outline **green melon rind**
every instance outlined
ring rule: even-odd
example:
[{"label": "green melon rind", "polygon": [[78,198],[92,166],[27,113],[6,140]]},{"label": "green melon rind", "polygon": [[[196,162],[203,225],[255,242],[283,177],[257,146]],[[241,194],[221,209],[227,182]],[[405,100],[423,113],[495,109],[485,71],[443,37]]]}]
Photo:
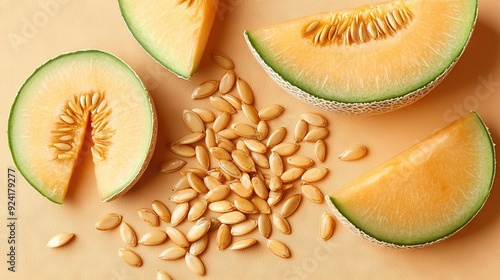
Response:
[{"label": "green melon rind", "polygon": [[7,131],[9,149],[14,163],[27,182],[37,190],[40,194],[56,204],[62,205],[63,201],[56,200],[45,192],[44,188],[35,184],[25,169],[16,159],[13,153],[15,136],[11,134],[12,127],[15,120],[16,105],[21,96],[23,90],[36,75],[39,72],[46,66],[56,61],[60,58],[83,53],[93,53],[106,56],[106,58],[115,60],[126,70],[128,70],[137,80],[149,100],[151,112],[153,113],[152,124],[151,143],[148,149],[148,155],[140,169],[131,179],[129,183],[121,190],[111,196],[104,199],[101,201],[109,201],[123,194],[131,188],[136,183],[147,167],[149,163],[155,148],[157,133],[157,119],[156,112],[153,101],[149,93],[137,74],[129,65],[119,58],[110,53],[100,50],[80,50],[61,54],[48,60],[36,68],[30,76],[25,81],[18,91],[11,107],[12,108],[9,115]]},{"label": "green melon rind", "polygon": [[259,44],[257,40],[251,36],[251,32],[247,30],[244,33],[244,37],[251,52],[265,71],[280,87],[293,96],[306,103],[337,114],[358,115],[376,115],[389,112],[394,111],[409,105],[421,99],[439,84],[443,80],[456,64],[465,50],[469,42],[475,28],[478,12],[478,2],[476,1],[473,20],[471,28],[466,40],[457,55],[443,71],[439,72],[437,76],[426,81],[416,88],[408,90],[409,92],[402,93],[398,96],[380,100],[375,100],[367,102],[351,102],[339,100],[329,100],[309,91],[305,85],[287,80],[283,72],[278,65],[270,65],[266,63],[265,57],[270,55],[263,51],[259,51]]},{"label": "green melon rind", "polygon": [[[148,44],[139,39],[141,31],[134,28],[134,27],[130,22],[127,16],[127,13],[121,0],[118,0],[119,7],[121,15],[127,26],[127,27],[132,34],[134,38],[152,59],[161,65],[175,75],[180,78],[187,80],[191,79],[191,76],[185,75],[180,73],[182,72],[173,65],[168,63],[168,61],[164,61],[161,57],[161,54],[157,54],[152,48],[150,48]],[[195,73],[198,71],[195,69]]]},{"label": "green melon rind", "polygon": [[473,112],[477,117],[478,122],[480,122],[483,131],[487,140],[485,140],[489,145],[491,152],[491,175],[488,182],[485,182],[485,194],[477,208],[472,210],[469,218],[461,225],[452,231],[444,234],[437,238],[430,239],[426,238],[422,238],[420,241],[406,244],[394,242],[390,240],[385,240],[372,235],[361,227],[353,223],[332,196],[326,195],[325,198],[330,209],[339,221],[346,227],[356,234],[365,238],[374,243],[388,247],[399,248],[418,248],[434,244],[442,241],[450,237],[462,229],[473,220],[476,215],[478,214],[485,204],[490,194],[493,185],[496,172],[496,155],[493,141],[490,132],[484,122],[476,112]]}]

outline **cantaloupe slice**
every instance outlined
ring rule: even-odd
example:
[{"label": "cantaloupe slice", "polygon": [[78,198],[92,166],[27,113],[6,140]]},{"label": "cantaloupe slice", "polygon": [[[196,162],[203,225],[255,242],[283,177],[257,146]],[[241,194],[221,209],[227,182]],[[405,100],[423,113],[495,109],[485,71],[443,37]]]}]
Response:
[{"label": "cantaloupe slice", "polygon": [[350,228],[373,241],[390,246],[409,247],[428,245],[448,237],[462,228],[475,216],[482,207],[490,193],[495,173],[495,156],[494,147],[488,131],[477,113],[471,112],[404,152],[375,168],[332,193],[329,200],[336,215]]},{"label": "cantaloupe slice", "polygon": [[150,0],[146,1],[138,0],[118,0],[123,17],[130,31],[143,48],[156,60],[165,67],[180,77],[188,79],[197,72],[215,17],[218,4],[218,0]]},{"label": "cantaloupe slice", "polygon": [[442,80],[455,64],[463,52],[470,38],[476,22],[478,6],[477,0],[442,0],[436,1],[414,0],[397,0],[376,5],[309,16],[245,32],[246,39],[251,50],[267,72],[280,86],[293,95],[309,103],[337,113],[354,114],[377,114],[394,110],[410,104],[422,97]]},{"label": "cantaloupe slice", "polygon": [[94,164],[98,190],[102,201],[108,201],[124,193],[134,185],[148,164],[156,143],[157,125],[155,109],[151,98],[138,77],[128,65],[111,54],[95,50],[89,50],[64,54],[50,60],[37,69],[26,81],[19,91],[12,106],[9,119],[8,134],[9,144],[14,161],[19,170],[30,184],[50,200],[59,204],[63,203],[73,171],[81,162],[84,156],[92,156]]}]

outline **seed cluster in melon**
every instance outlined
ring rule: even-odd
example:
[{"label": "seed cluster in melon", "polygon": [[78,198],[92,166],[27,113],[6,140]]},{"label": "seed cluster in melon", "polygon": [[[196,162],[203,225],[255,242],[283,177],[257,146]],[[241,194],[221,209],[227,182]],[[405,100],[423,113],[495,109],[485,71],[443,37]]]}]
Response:
[{"label": "seed cluster in melon", "polygon": [[[121,60],[111,54],[95,50],[89,50],[63,54],[50,60],[37,69],[26,81],[19,91],[11,109],[8,131],[9,144],[14,161],[26,180],[43,195],[57,203],[63,203],[73,171],[80,165],[84,156],[92,156],[97,184],[101,200],[108,201],[124,193],[133,186],[145,169],[150,160],[156,139],[156,115],[152,100],[140,80],[130,67]],[[91,145],[90,152],[82,150]]]}]

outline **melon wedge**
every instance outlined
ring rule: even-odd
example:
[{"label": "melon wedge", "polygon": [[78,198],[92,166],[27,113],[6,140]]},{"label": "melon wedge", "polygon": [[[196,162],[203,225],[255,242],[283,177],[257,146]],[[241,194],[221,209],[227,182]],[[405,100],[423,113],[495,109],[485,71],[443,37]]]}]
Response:
[{"label": "melon wedge", "polygon": [[123,194],[133,186],[147,166],[152,155],[156,141],[157,129],[156,114],[152,99],[137,76],[127,64],[111,54],[95,50],[88,50],[64,54],[50,60],[37,69],[26,81],[20,89],[12,106],[8,126],[8,139],[12,156],[17,167],[27,181],[43,195],[55,203],[62,204],[68,189],[72,174],[85,156],[92,156],[99,195],[102,201],[109,201]]},{"label": "melon wedge", "polygon": [[368,115],[392,111],[410,104],[421,98],[440,82],[453,67],[463,52],[472,34],[476,22],[478,7],[477,0],[443,0],[435,1],[413,0],[397,0],[370,6],[364,6],[350,10],[344,10],[308,16],[245,32],[245,36],[251,51],[269,75],[283,88],[292,95],[308,103],[336,113]]},{"label": "melon wedge", "polygon": [[487,129],[477,113],[471,112],[451,124],[433,135],[333,192],[329,198],[330,205],[337,217],[351,229],[375,242],[395,247],[414,247],[426,245],[445,239],[465,226],[479,212],[489,195],[495,172],[495,157],[494,146]]},{"label": "melon wedge", "polygon": [[218,0],[150,0],[146,1],[136,0],[118,0],[122,16],[132,34],[144,49],[159,63],[181,78],[188,79],[197,72],[215,17]]}]

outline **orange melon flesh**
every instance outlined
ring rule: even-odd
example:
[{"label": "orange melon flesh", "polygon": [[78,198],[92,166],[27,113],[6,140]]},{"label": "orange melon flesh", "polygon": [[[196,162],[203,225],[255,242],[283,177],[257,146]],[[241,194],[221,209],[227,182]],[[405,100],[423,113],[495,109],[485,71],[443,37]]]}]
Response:
[{"label": "orange melon flesh", "polygon": [[330,195],[331,205],[340,218],[356,231],[376,242],[398,246],[418,246],[435,242],[452,234],[464,226],[475,216],[487,199],[491,188],[495,171],[495,158],[493,145],[489,133],[477,113],[471,112],[435,134],[335,191]]},{"label": "orange melon flesh", "polygon": [[147,1],[119,0],[120,9],[123,17],[133,35],[147,52],[162,65],[182,78],[190,78],[198,69],[215,17],[218,0],[189,0],[185,1],[171,0],[151,0]]},{"label": "orange melon flesh", "polygon": [[[156,120],[153,103],[143,85],[134,72],[122,61],[108,53],[90,50],[64,54],[46,62],[30,76],[20,90],[12,107],[9,119],[8,135],[11,152],[16,165],[28,182],[51,201],[62,204],[66,195],[73,170],[78,167],[84,157],[92,156],[100,198],[104,201],[112,199],[128,190],[138,179],[149,162],[156,139]],[[61,115],[65,114],[69,102],[77,100],[77,110],[81,110],[80,96],[96,92],[100,93],[108,109],[107,123],[104,131],[110,135],[100,142],[95,138],[97,131],[92,117],[93,113],[89,111],[77,122],[77,118],[73,118],[76,124],[73,130],[66,132],[58,132],[61,122]],[[57,158],[62,152],[53,145],[57,143],[66,143],[72,146],[68,152],[74,156],[62,159]],[[91,149],[97,142],[107,146],[104,160],[99,158]],[[73,141],[58,139],[65,135],[72,135]],[[93,131],[86,132],[88,122],[93,123],[88,127]]]},{"label": "orange melon flesh", "polygon": [[[304,17],[244,32],[251,49],[266,69],[277,82],[288,91],[303,99],[308,99],[310,94],[315,100],[305,100],[328,109],[331,105],[326,101],[333,101],[343,103],[369,103],[402,97],[422,90],[426,90],[446,74],[462,53],[471,35],[477,15],[477,0],[447,0],[433,1],[413,0],[401,1],[397,0],[372,6],[366,6],[355,9],[331,12]],[[332,23],[337,15],[359,14],[358,23],[370,17],[370,13],[392,13],[404,6],[412,14],[409,22],[395,32],[377,39],[371,39],[361,42],[357,39],[360,35],[354,31],[349,37],[353,42],[349,44],[327,42],[314,44],[315,31],[320,31],[321,26]],[[320,21],[320,27],[308,35],[304,35],[306,27],[314,21]],[[335,109],[348,111],[349,105],[340,105]],[[349,28],[358,26],[353,18]],[[389,104],[381,104],[380,106],[396,106]],[[395,102],[408,102],[408,100],[399,100]]]}]

